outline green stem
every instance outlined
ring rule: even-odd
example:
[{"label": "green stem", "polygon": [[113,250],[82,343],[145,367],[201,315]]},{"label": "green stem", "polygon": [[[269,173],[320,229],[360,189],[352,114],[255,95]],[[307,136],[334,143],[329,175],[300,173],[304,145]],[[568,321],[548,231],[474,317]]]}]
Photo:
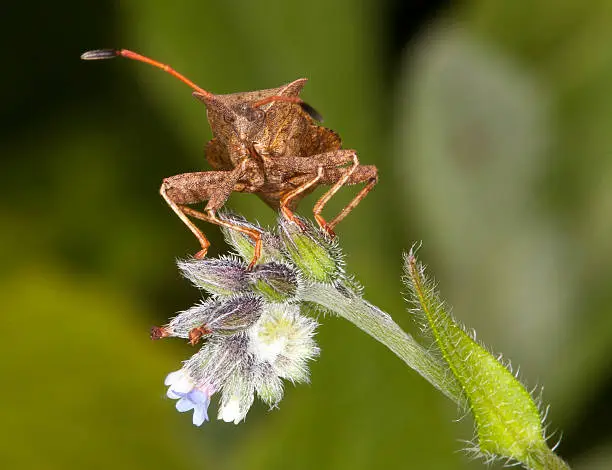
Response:
[{"label": "green stem", "polygon": [[341,290],[330,284],[312,283],[303,290],[301,295],[303,299],[320,305],[351,322],[378,341],[386,346],[408,365],[426,379],[436,388],[460,406],[464,406],[465,399],[460,387],[454,377],[446,372],[446,368],[440,363],[410,335],[401,329],[388,314],[353,293],[351,289],[344,284],[340,285]]},{"label": "green stem", "polygon": [[532,459],[528,464],[528,468],[532,470],[570,470],[570,466],[550,449],[546,447],[544,447],[541,454],[535,459]]}]

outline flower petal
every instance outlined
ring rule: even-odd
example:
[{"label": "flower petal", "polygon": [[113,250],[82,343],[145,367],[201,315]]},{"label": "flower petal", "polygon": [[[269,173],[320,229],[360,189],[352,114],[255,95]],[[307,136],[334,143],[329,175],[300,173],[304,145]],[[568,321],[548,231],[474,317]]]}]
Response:
[{"label": "flower petal", "polygon": [[173,391],[172,388],[169,388],[166,393],[167,397],[171,399],[179,399],[183,397],[185,395],[183,394],[179,394]]},{"label": "flower petal", "polygon": [[178,370],[170,373],[166,376],[164,383],[167,386],[171,386],[174,382],[178,381],[181,376],[183,375],[183,371],[182,370]]},{"label": "flower petal", "polygon": [[194,384],[187,374],[183,373],[179,379],[172,383],[171,390],[178,394],[185,393],[189,393],[194,388]]},{"label": "flower petal", "polygon": [[238,398],[232,398],[220,408],[218,418],[226,422],[233,422],[237,424],[243,419],[245,414],[240,412],[240,402]]},{"label": "flower petal", "polygon": [[183,397],[178,400],[176,404],[176,409],[180,412],[185,412],[195,408],[197,404],[193,402],[187,397]]},{"label": "flower petal", "polygon": [[207,406],[201,405],[194,408],[193,420],[193,424],[197,426],[201,426],[202,425],[204,421],[208,421],[207,408]]}]

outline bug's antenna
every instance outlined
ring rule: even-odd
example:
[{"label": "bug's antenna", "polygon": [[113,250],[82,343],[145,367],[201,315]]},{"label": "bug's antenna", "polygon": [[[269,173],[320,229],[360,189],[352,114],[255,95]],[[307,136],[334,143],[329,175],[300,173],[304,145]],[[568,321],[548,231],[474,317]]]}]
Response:
[{"label": "bug's antenna", "polygon": [[165,71],[189,86],[200,95],[207,99],[213,100],[215,95],[203,89],[190,80],[167,65],[126,49],[99,49],[85,52],[81,55],[81,59],[86,60],[97,60],[110,59],[116,57],[122,57],[146,63]]}]

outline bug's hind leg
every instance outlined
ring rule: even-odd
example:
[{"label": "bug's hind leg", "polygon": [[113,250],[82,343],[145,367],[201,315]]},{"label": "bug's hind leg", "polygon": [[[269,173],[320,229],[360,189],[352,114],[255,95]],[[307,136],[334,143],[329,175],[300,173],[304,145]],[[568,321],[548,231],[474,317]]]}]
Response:
[{"label": "bug's hind leg", "polygon": [[[327,232],[332,237],[336,236],[333,230],[336,225],[350,213],[373,188],[378,180],[378,175],[376,167],[371,165],[360,165],[356,154],[353,155],[353,165],[346,169],[336,169],[343,172],[339,175],[335,177],[335,182],[331,188],[318,200],[313,209],[313,213],[316,220],[321,229]],[[324,207],[329,201],[339,190],[342,186],[361,183],[366,182],[366,186],[343,208],[335,218],[328,222],[320,215]],[[334,176],[330,171],[327,179],[333,180]]]}]

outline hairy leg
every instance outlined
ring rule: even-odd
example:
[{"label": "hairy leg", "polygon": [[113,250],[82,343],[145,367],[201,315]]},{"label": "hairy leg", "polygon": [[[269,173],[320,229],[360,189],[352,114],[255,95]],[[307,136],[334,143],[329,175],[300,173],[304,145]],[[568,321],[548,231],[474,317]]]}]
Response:
[{"label": "hairy leg", "polygon": [[[235,188],[238,181],[244,173],[246,159],[242,164],[230,171],[216,171],[187,173],[165,178],[160,189],[160,194],[176,214],[197,238],[202,248],[194,257],[203,258],[206,254],[210,243],[203,233],[188,217],[189,215],[217,224],[237,229],[242,226],[224,221],[216,217],[215,211],[221,207]],[[185,205],[207,201],[208,203],[204,214],[187,207]],[[246,190],[242,186],[238,190]],[[256,262],[254,258],[252,265]]]},{"label": "hairy leg", "polygon": [[[184,213],[193,217],[221,226],[236,230],[251,237],[255,244],[253,257],[248,267],[249,270],[252,269],[257,262],[261,255],[262,239],[261,233],[257,230],[247,226],[242,225],[233,221],[230,221],[219,218],[214,209],[207,209],[203,212],[198,211],[191,208],[183,206],[181,209]],[[198,257],[203,257],[205,253],[204,254]]]},{"label": "hairy leg", "polygon": [[[378,175],[376,167],[371,165],[364,166],[360,164],[355,153],[351,168],[327,170],[321,182],[325,184],[334,184],[331,188],[318,200],[313,209],[314,216],[321,229],[325,230],[331,237],[335,236],[333,229],[340,221],[346,217],[373,188],[378,180]],[[366,182],[365,187],[343,208],[335,218],[328,222],[320,215],[323,209],[328,202],[338,191],[342,186],[356,184]]]},{"label": "hairy leg", "polygon": [[319,167],[326,168],[334,168],[351,163],[355,151],[351,150],[339,150],[306,157],[297,157],[293,156],[281,157],[275,157],[269,160],[266,166],[266,175],[269,181],[277,184],[285,182],[297,174],[309,174],[316,175]]},{"label": "hairy leg", "polygon": [[301,222],[294,214],[290,207],[292,200],[299,196],[303,193],[311,188],[319,182],[323,176],[324,172],[323,167],[318,166],[316,176],[294,189],[286,193],[280,200],[280,209],[285,218],[292,221],[301,227],[304,228]]}]

